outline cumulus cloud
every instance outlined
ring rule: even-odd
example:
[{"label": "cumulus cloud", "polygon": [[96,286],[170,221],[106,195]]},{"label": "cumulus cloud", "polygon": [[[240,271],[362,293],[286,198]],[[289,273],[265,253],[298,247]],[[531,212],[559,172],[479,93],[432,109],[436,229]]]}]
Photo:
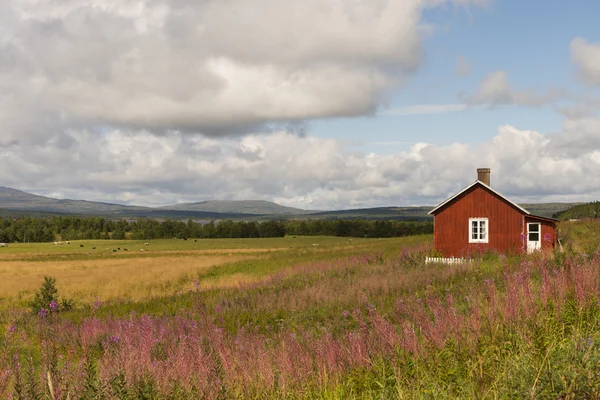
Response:
[{"label": "cumulus cloud", "polygon": [[562,97],[567,95],[564,91],[556,89],[550,90],[544,93],[538,93],[532,89],[524,90],[515,90],[510,86],[507,72],[501,70],[488,73],[480,83],[477,91],[466,99],[468,104],[475,106],[486,106],[493,107],[509,105],[534,106],[535,107],[551,103]]},{"label": "cumulus cloud", "polygon": [[[293,206],[317,209],[437,203],[473,181],[475,167],[488,166],[493,169],[492,184],[502,192],[520,199],[536,193],[536,200],[563,199],[598,193],[600,185],[599,121],[591,112],[574,112],[560,133],[550,135],[504,126],[490,142],[475,145],[458,143],[447,146],[419,143],[404,151],[383,155],[350,152],[342,141],[312,137],[304,133],[302,121],[318,118],[369,114],[385,103],[387,90],[400,84],[419,67],[421,56],[421,14],[423,7],[485,5],[488,0],[362,0],[244,1],[140,0],[132,3],[118,0],[9,0],[0,2],[0,180],[1,184],[45,195],[150,205],[209,199],[267,199]],[[539,105],[554,101],[559,94],[513,89],[504,70],[489,74],[466,103],[470,106]],[[594,45],[575,40],[571,46],[573,58],[594,84]],[[416,105],[388,112],[403,115],[454,112],[466,109],[463,104]]]},{"label": "cumulus cloud", "polygon": [[[292,1],[266,0],[247,1],[143,0],[132,2],[113,0],[6,0],[0,6],[0,120],[4,132],[2,144],[24,140],[37,142],[57,132],[73,128],[114,127],[162,132],[172,130],[218,135],[252,131],[254,127],[274,121],[299,121],[316,118],[370,114],[384,102],[387,90],[399,84],[418,67],[421,59],[420,27],[421,10],[429,4],[423,0],[362,0],[347,2],[332,0],[312,0]],[[435,4],[480,4],[480,0],[442,0]]]},{"label": "cumulus cloud", "polygon": [[578,68],[578,74],[582,81],[590,85],[600,85],[600,43],[591,43],[582,38],[575,38],[570,42],[571,60]]},{"label": "cumulus cloud", "polygon": [[4,148],[0,162],[0,179],[5,185],[40,194],[143,205],[162,205],[183,201],[199,201],[209,199],[263,199],[307,209],[333,209],[391,205],[411,205],[436,204],[475,181],[477,167],[490,167],[492,171],[492,186],[515,201],[591,201],[600,194],[600,120],[592,117],[566,121],[560,133],[548,134],[503,125],[490,141],[478,144],[455,143],[447,146],[418,143],[406,150],[384,155],[359,153],[344,147],[341,141],[308,136],[303,138],[285,131],[234,138],[218,139],[172,132],[159,136],[143,131],[110,130],[101,134],[74,130],[67,132],[64,137],[33,148],[18,143]]}]

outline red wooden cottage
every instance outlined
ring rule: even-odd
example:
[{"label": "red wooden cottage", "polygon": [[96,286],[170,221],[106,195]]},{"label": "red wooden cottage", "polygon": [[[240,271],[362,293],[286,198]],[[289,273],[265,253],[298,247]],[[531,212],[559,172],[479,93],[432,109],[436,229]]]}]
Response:
[{"label": "red wooden cottage", "polygon": [[514,203],[490,187],[490,168],[478,168],[478,180],[460,192],[446,200],[428,213],[434,215],[434,248],[445,257],[466,257],[476,253],[491,251],[510,253],[531,252],[538,249],[554,248],[556,241],[556,226],[557,220],[533,215],[525,209]]}]

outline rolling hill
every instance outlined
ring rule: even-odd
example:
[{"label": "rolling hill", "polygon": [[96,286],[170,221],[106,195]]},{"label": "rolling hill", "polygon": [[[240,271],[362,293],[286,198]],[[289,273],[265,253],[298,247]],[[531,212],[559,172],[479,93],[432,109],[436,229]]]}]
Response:
[{"label": "rolling hill", "polygon": [[593,202],[582,204],[578,204],[571,207],[555,214],[555,218],[562,220],[574,219],[593,218],[600,218],[600,201]]},{"label": "rolling hill", "polygon": [[109,203],[97,202],[82,200],[57,199],[36,195],[10,188],[0,186],[0,208],[9,210],[32,211],[39,211],[52,213],[81,214],[111,213],[116,212],[145,210],[150,208],[145,207],[131,206]]},{"label": "rolling hill", "polygon": [[222,213],[211,211],[204,211],[161,209],[138,206],[131,206],[112,203],[97,202],[83,200],[57,199],[36,195],[6,187],[0,187],[0,216],[40,216],[63,215],[80,215],[99,216],[115,218],[151,218],[174,219],[210,219],[243,218],[253,216],[238,212]]},{"label": "rolling hill", "polygon": [[221,213],[240,213],[258,215],[298,215],[311,213],[313,212],[301,209],[283,206],[272,202],[261,200],[231,201],[229,200],[212,200],[192,203],[183,203],[174,205],[170,205],[156,208],[162,210],[193,211],[197,211]]},{"label": "rolling hill", "polygon": [[[379,207],[348,210],[313,211],[283,206],[272,202],[261,200],[234,201],[226,200],[214,200],[170,205],[156,208],[80,200],[58,199],[41,196],[6,187],[0,186],[0,216],[31,216],[76,215],[100,216],[117,219],[122,218],[190,219],[241,219],[254,220],[299,218],[304,219],[362,219],[403,220],[426,220],[432,218],[427,214],[433,207],[431,206],[395,207]],[[542,203],[538,204],[522,204],[522,206],[534,214],[549,217],[580,203]]]}]

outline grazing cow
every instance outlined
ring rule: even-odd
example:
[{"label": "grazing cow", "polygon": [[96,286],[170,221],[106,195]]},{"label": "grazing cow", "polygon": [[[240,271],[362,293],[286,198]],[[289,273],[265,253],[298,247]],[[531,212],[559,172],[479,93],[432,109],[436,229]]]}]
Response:
[{"label": "grazing cow", "polygon": [[92,247],[92,249],[96,249],[96,247]]},{"label": "grazing cow", "polygon": [[62,245],[65,243],[61,241],[57,241],[59,242],[54,242],[55,245]]},{"label": "grazing cow", "polygon": [[118,250],[113,249],[112,252],[116,252]]},{"label": "grazing cow", "polygon": [[146,251],[146,250],[142,248],[142,249],[139,250],[142,252]]},{"label": "grazing cow", "polygon": [[120,250],[121,250],[119,246],[117,249]]},{"label": "grazing cow", "polygon": [[183,238],[184,241],[187,241],[187,238]]},{"label": "grazing cow", "polygon": [[122,249],[125,251],[129,251],[129,249],[127,248]]},{"label": "grazing cow", "polygon": [[70,241],[66,241],[66,244],[71,244],[71,242]]},{"label": "grazing cow", "polygon": [[85,246],[81,244],[78,246],[82,248]]},{"label": "grazing cow", "polygon": [[147,242],[143,244],[145,245],[143,246],[149,246],[149,243]]},{"label": "grazing cow", "polygon": [[0,243],[0,247],[8,247],[8,244],[6,243]]},{"label": "grazing cow", "polygon": [[197,242],[196,238],[195,240],[194,238],[194,242]]}]

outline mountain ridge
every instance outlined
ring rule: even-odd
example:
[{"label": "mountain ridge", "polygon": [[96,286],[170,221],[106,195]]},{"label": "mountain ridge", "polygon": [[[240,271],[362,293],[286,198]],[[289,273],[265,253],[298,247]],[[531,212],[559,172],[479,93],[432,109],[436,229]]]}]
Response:
[{"label": "mountain ridge", "polygon": [[[374,219],[419,220],[432,219],[427,213],[434,206],[415,206],[409,207],[397,206],[362,208],[346,210],[307,210],[284,206],[265,200],[209,200],[175,204],[158,207],[149,207],[83,200],[57,199],[34,194],[0,185],[0,215],[10,216],[23,215],[78,215],[99,216],[116,218],[197,219],[255,219],[278,218],[282,219],[293,218],[346,219]],[[521,205],[536,215],[551,217],[554,213],[559,212],[579,203],[530,203]]]},{"label": "mountain ridge", "polygon": [[168,205],[160,207],[149,207],[83,200],[59,199],[34,194],[4,186],[0,186],[0,210],[9,210],[3,214],[15,215],[17,210],[28,214],[37,212],[44,213],[109,216],[120,217],[182,218],[235,218],[254,217],[264,215],[298,215],[313,212],[296,208],[283,206],[276,203],[263,200],[234,201],[230,200],[210,200],[191,203],[184,203]]},{"label": "mountain ridge", "polygon": [[267,214],[288,215],[297,215],[315,212],[291,207],[283,206],[271,201],[263,200],[205,200],[205,201],[186,203],[181,203],[159,207],[155,209],[190,211],[207,211],[228,213],[233,212],[239,212],[247,214],[252,214],[263,215]]}]

